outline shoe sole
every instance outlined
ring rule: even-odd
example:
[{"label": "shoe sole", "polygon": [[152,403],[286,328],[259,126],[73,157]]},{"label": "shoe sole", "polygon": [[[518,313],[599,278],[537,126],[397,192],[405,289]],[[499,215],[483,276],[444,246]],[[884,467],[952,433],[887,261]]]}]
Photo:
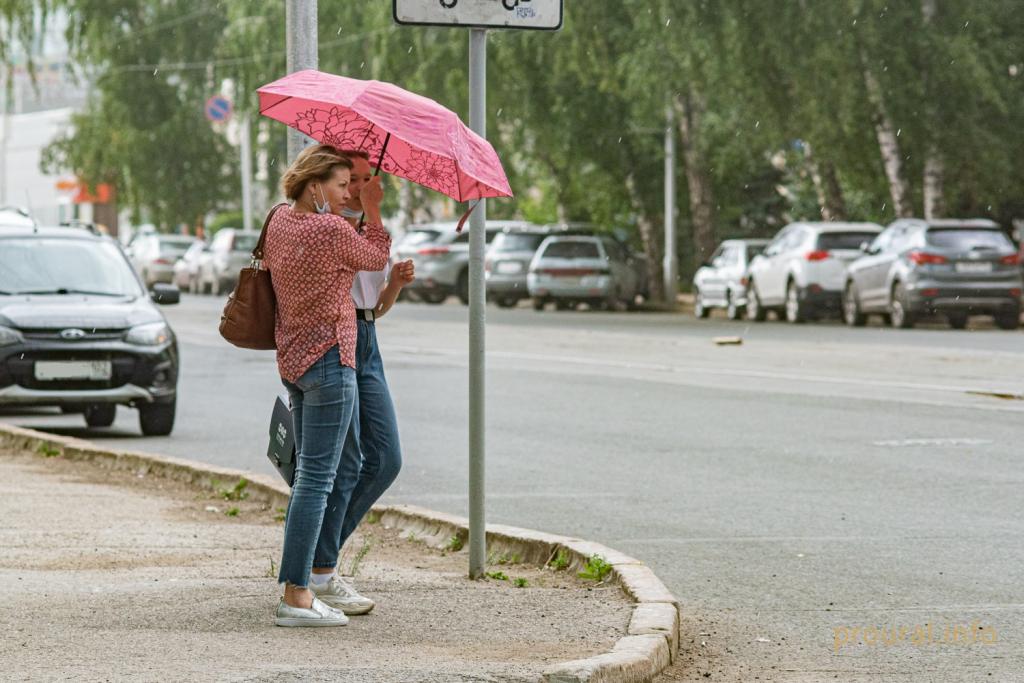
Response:
[{"label": "shoe sole", "polygon": [[335,604],[323,598],[319,598],[319,600],[328,606],[345,612],[345,616],[358,616],[361,614],[369,614],[378,605],[371,605],[368,607],[347,607],[343,605]]},{"label": "shoe sole", "polygon": [[348,620],[322,619],[292,618],[283,618],[279,617],[275,619],[275,625],[281,627],[329,627],[344,626],[348,624]]}]

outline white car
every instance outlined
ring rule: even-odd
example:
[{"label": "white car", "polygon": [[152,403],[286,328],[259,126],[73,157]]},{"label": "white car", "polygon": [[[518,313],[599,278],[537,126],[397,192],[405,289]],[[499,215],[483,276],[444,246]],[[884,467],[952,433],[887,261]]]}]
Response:
[{"label": "white car", "polygon": [[723,241],[708,260],[695,274],[693,281],[694,303],[694,315],[699,318],[707,318],[713,308],[725,308],[729,319],[736,320],[741,318],[745,309],[746,282],[745,278],[749,264],[768,245],[768,240],[760,239],[733,239]]},{"label": "white car", "polygon": [[747,319],[763,322],[769,309],[782,313],[787,321],[795,323],[818,317],[826,312],[836,313],[840,312],[847,267],[851,262],[862,255],[861,244],[872,241],[883,229],[876,223],[828,222],[797,222],[785,226],[773,239],[760,255],[754,258],[748,270],[745,300]]}]

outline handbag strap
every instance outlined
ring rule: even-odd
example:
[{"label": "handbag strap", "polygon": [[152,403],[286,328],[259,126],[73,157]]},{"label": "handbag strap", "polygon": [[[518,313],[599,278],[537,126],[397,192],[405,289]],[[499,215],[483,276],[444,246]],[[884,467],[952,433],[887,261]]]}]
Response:
[{"label": "handbag strap", "polygon": [[264,246],[267,230],[272,218],[278,209],[288,204],[280,203],[270,209],[264,223],[257,243],[252,252],[252,257],[253,261],[258,261],[262,262],[264,253]]}]

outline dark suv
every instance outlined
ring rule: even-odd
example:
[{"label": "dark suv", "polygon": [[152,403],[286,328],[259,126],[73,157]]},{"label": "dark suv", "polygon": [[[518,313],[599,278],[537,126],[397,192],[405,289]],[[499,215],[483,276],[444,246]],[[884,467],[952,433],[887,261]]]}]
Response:
[{"label": "dark suv", "polygon": [[155,284],[153,292],[148,294],[116,241],[80,228],[0,227],[0,405],[58,406],[66,412],[83,412],[87,425],[97,427],[112,425],[118,404],[138,408],[143,435],[167,435],[173,430],[179,357],[174,333],[154,303],[176,304],[181,294],[173,285]]}]

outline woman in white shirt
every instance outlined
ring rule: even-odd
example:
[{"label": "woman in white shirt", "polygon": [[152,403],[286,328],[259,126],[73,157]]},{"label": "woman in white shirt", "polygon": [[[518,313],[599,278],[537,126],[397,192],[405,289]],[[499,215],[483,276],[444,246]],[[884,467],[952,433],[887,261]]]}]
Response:
[{"label": "woman in white shirt", "polygon": [[[314,558],[310,587],[321,601],[350,615],[365,614],[374,609],[374,601],[359,594],[336,570],[341,548],[371,507],[395,480],[401,467],[401,451],[396,417],[377,343],[375,321],[389,311],[403,287],[415,280],[413,262],[409,260],[395,265],[389,270],[357,272],[351,292],[356,311],[358,334],[356,353],[357,400],[355,406],[355,418],[345,440],[343,454],[359,457],[361,461],[360,473],[346,510],[326,511]],[[372,169],[366,153],[345,151],[353,163],[349,188],[351,198],[341,213],[358,229],[363,211],[359,190],[372,178]]]}]

